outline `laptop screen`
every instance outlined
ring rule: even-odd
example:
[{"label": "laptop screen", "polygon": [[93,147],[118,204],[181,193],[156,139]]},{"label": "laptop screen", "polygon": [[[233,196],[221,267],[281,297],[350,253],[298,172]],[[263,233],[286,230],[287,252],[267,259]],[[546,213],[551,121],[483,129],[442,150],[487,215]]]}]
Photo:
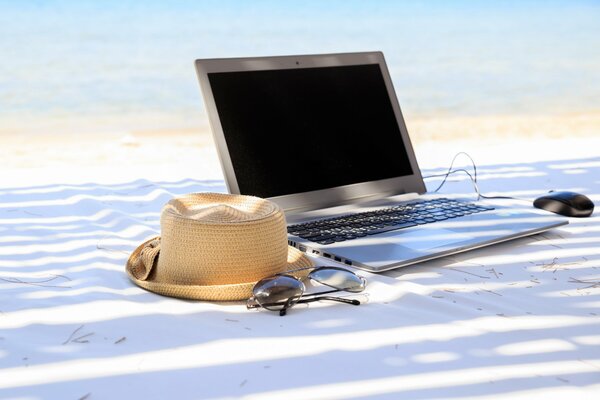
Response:
[{"label": "laptop screen", "polygon": [[232,72],[207,73],[240,193],[266,198],[294,194],[409,175],[413,173],[379,64]]}]

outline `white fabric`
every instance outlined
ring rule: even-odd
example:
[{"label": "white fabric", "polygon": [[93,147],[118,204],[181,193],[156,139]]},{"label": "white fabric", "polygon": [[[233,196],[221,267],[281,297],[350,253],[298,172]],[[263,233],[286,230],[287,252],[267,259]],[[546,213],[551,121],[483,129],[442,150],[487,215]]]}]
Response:
[{"label": "white fabric", "polygon": [[[171,196],[198,191],[225,191],[222,181],[198,181],[156,182],[140,180],[122,184],[92,184],[3,187],[0,195],[0,398],[89,399],[148,399],[249,398],[254,399],[421,398],[600,398],[600,223],[598,213],[587,219],[571,219],[568,226],[550,232],[379,275],[359,272],[368,279],[367,304],[356,306],[323,302],[293,308],[285,318],[268,311],[247,311],[243,304],[223,304],[175,300],[143,291],[128,280],[123,268],[129,253],[143,240],[158,234],[160,208]],[[484,166],[478,169],[482,191],[533,198],[551,188],[584,192],[600,205],[600,157],[571,160]],[[448,182],[441,192],[471,191],[469,182]],[[444,164],[428,171],[424,174],[442,172]],[[529,207],[529,203],[506,201],[518,207]],[[439,181],[428,182],[433,189]]]}]

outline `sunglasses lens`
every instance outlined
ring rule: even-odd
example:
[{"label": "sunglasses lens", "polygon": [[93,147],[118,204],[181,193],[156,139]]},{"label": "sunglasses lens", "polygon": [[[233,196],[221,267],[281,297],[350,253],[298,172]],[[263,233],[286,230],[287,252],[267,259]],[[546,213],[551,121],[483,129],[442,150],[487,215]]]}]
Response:
[{"label": "sunglasses lens", "polygon": [[310,278],[320,283],[334,288],[351,292],[360,292],[364,290],[367,282],[362,278],[348,270],[332,267],[320,267],[309,273]]},{"label": "sunglasses lens", "polygon": [[253,293],[254,300],[264,308],[269,310],[278,311],[284,308],[288,308],[297,302],[304,292],[305,288],[304,284],[296,278],[285,275],[278,275],[261,280],[254,286]]}]

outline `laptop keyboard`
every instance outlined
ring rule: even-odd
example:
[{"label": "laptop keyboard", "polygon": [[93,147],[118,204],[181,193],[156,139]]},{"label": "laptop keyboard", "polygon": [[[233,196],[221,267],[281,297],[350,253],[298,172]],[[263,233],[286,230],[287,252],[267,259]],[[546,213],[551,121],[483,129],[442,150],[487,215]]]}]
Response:
[{"label": "laptop keyboard", "polygon": [[288,226],[288,233],[324,245],[350,240],[357,238],[436,222],[495,209],[492,207],[484,206],[443,198],[433,200],[414,202],[378,210],[368,212],[352,214]]}]

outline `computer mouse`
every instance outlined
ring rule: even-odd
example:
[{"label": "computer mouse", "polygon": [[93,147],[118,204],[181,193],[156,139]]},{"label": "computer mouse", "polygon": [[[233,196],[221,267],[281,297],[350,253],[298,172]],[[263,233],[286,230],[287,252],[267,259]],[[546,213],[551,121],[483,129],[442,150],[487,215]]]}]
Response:
[{"label": "computer mouse", "polygon": [[572,217],[589,217],[592,213],[594,209],[594,203],[585,195],[573,192],[562,191],[560,192],[552,192],[536,199],[533,204],[535,207],[565,216]]}]

